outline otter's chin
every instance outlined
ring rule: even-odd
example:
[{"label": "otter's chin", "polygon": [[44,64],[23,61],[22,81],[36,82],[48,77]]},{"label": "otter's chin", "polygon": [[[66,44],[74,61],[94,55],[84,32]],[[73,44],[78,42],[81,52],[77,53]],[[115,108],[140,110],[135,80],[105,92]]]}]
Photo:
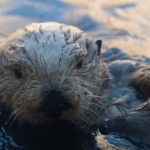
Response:
[{"label": "otter's chin", "polygon": [[63,112],[55,110],[54,112],[48,111],[43,111],[42,109],[42,111],[38,109],[37,111],[27,112],[25,113],[27,114],[22,114],[20,117],[19,115],[18,122],[27,124],[36,125],[51,124],[55,122],[68,122],[77,124],[78,123],[77,119],[80,111],[82,111],[79,109],[81,109],[79,105],[75,105],[68,109],[63,111]]}]

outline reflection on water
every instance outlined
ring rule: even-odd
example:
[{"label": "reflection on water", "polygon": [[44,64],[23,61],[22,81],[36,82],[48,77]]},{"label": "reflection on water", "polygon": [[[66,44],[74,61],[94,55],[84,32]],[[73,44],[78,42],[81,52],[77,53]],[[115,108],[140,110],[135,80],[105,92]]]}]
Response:
[{"label": "reflection on water", "polygon": [[[113,0],[115,1],[107,0],[27,0],[23,1],[13,0],[0,0],[0,37],[3,38],[13,32],[17,29],[26,25],[30,23],[35,22],[56,21],[74,25],[88,32],[97,38],[103,39],[104,49],[114,47],[120,48],[132,54],[138,54],[143,55],[150,56],[150,44],[149,40],[150,32],[150,12],[149,14],[150,6],[150,1],[148,0],[136,1],[138,0]],[[13,141],[13,138],[8,136],[4,128],[0,128],[0,149],[7,149],[8,145],[17,149],[18,145]],[[149,63],[149,59],[147,58],[147,59]]]}]

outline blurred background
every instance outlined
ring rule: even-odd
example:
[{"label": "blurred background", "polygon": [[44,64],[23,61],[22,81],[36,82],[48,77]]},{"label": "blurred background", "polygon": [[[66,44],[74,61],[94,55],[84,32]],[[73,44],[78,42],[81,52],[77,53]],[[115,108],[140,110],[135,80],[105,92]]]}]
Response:
[{"label": "blurred background", "polygon": [[116,47],[124,50],[132,54],[134,54],[150,56],[150,43],[149,39],[150,35],[150,0],[26,0],[22,1],[16,0],[0,0],[0,39],[8,35],[18,29],[24,26],[33,22],[38,22],[55,21],[74,25],[80,28],[89,33],[94,37],[103,39],[103,49],[107,48]]}]

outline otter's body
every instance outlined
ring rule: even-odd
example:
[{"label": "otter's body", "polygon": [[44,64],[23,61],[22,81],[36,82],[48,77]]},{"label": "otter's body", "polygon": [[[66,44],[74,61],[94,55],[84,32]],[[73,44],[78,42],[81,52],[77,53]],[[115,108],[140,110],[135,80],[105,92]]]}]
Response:
[{"label": "otter's body", "polygon": [[[49,127],[53,126],[54,122],[58,122],[58,128],[62,124],[62,133],[65,134],[65,130],[69,129],[69,136],[67,136],[62,143],[65,148],[67,143],[65,143],[71,135],[77,143],[75,149],[95,150],[106,149],[120,149],[108,143],[101,135],[97,136],[89,131],[90,127],[98,122],[105,122],[105,120],[113,116],[110,110],[112,103],[111,85],[112,83],[111,76],[107,69],[107,66],[101,61],[100,56],[101,40],[96,40],[78,28],[68,25],[52,22],[47,23],[35,23],[28,26],[23,29],[18,31],[11,35],[2,42],[0,48],[0,102],[5,104],[5,106],[12,112],[8,120],[7,124],[10,124],[17,120],[18,122],[25,123],[32,125],[42,125],[49,124]],[[109,65],[110,72],[116,74],[117,71],[123,72],[120,76],[124,75],[124,70],[118,65],[119,70],[114,71],[113,66],[116,67],[115,62],[113,65]],[[124,63],[130,66],[125,68],[127,69],[134,65],[130,63]],[[130,76],[127,72],[127,76],[126,80],[131,80]],[[55,147],[52,140],[52,145],[57,149],[58,145]],[[131,73],[135,69],[131,67]],[[135,76],[134,82],[138,81]],[[73,135],[76,133],[81,133],[78,135]],[[57,131],[57,128],[51,128]],[[118,103],[114,103],[114,105],[118,105]],[[65,127],[63,128],[64,123],[65,123]],[[116,62],[117,64],[121,62]]]}]

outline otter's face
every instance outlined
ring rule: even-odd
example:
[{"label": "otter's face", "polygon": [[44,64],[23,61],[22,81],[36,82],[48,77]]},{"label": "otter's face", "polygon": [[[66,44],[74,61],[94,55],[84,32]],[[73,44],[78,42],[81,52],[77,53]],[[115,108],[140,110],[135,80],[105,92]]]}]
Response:
[{"label": "otter's face", "polygon": [[99,64],[99,50],[101,45],[101,41],[95,42],[84,33],[75,27],[54,23],[47,23],[43,24],[34,24],[29,26],[25,29],[17,32],[8,38],[1,49],[0,62],[1,60],[0,69],[0,93],[1,101],[5,102],[8,107],[12,110],[12,115],[19,120],[32,123],[43,123],[49,121],[60,119],[74,121],[76,120],[86,122],[90,121],[90,117],[94,116],[95,106],[94,108],[99,91],[99,73],[100,69]]}]

